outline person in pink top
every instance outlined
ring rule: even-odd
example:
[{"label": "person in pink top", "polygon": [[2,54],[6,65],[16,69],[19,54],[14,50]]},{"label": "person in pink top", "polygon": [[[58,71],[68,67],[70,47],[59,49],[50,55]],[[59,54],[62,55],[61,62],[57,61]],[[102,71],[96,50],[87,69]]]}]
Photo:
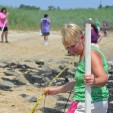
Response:
[{"label": "person in pink top", "polygon": [[4,36],[5,38],[5,42],[8,43],[8,19],[7,19],[9,14],[7,12],[6,8],[4,6],[2,9],[1,7],[0,16],[0,30],[4,29],[3,30],[3,31],[1,35],[1,41],[3,44],[4,40]]}]

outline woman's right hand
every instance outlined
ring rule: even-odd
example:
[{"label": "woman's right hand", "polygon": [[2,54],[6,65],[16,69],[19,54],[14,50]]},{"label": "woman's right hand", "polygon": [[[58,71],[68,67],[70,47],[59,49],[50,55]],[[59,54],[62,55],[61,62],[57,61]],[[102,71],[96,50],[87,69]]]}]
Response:
[{"label": "woman's right hand", "polygon": [[51,88],[46,88],[44,89],[45,95],[55,95],[59,93],[60,93],[59,88],[55,87],[49,87]]}]

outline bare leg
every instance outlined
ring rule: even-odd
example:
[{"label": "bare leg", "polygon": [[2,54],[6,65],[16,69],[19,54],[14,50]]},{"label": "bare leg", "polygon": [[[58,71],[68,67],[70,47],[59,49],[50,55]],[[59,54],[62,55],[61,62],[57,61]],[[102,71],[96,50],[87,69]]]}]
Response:
[{"label": "bare leg", "polygon": [[44,44],[47,45],[48,45],[48,36],[46,36],[48,35],[44,36]]},{"label": "bare leg", "polygon": [[3,44],[4,40],[4,30],[3,33],[1,35],[1,41]]},{"label": "bare leg", "polygon": [[107,35],[107,29],[106,31],[106,37]]},{"label": "bare leg", "polygon": [[9,37],[7,37],[8,35],[8,31],[5,31],[5,40],[7,44],[8,40],[7,38]]},{"label": "bare leg", "polygon": [[107,36],[107,31],[108,30],[104,29],[104,36]]},{"label": "bare leg", "polygon": [[48,36],[44,36],[44,41],[48,41]]}]

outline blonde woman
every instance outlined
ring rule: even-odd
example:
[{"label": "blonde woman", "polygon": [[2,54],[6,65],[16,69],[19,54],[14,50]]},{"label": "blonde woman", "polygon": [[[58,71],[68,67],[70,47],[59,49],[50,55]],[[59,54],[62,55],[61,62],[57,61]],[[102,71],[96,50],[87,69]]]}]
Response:
[{"label": "blonde woman", "polygon": [[69,91],[74,90],[74,96],[73,101],[68,110],[67,113],[85,113],[85,85],[87,85],[91,86],[91,91],[92,89],[91,96],[91,102],[92,100],[91,109],[91,113],[107,113],[108,103],[108,90],[106,86],[106,85],[108,82],[108,68],[106,59],[104,55],[98,48],[94,47],[92,47],[91,54],[91,69],[92,74],[88,75],[85,75],[85,50],[84,45],[85,37],[83,37],[80,27],[74,24],[67,24],[65,25],[64,25],[61,31],[62,37],[62,41],[64,46],[69,52],[75,56],[80,56],[80,61],[78,65],[77,69],[75,73],[75,80],[68,83],[62,86],[48,88],[47,92],[46,90],[46,95],[53,95],[61,93],[64,93]]}]

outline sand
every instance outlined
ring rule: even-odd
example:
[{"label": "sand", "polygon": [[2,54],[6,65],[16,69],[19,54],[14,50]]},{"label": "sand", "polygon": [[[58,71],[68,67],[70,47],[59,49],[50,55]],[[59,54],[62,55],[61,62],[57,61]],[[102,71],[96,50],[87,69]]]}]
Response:
[{"label": "sand", "polygon": [[[69,56],[66,56],[67,52],[64,48],[62,44],[61,39],[60,31],[51,31],[51,35],[49,37],[49,44],[48,46],[44,46],[43,41],[43,37],[39,35],[39,33],[38,31],[32,32],[34,31],[9,31],[9,36],[8,34],[9,42],[11,43],[0,43],[0,60],[1,62],[5,61],[9,62],[22,62],[28,60],[33,61],[31,60],[38,59],[44,59],[42,60],[47,61],[50,59],[56,59],[57,62],[57,60],[67,58],[68,61]],[[23,86],[16,87],[6,91],[4,90],[0,90],[0,113],[30,113],[31,110],[35,104],[36,103],[31,103],[27,101],[22,97],[21,98],[20,94],[27,94],[38,97],[38,99],[42,92],[42,91],[41,87],[40,89],[29,85],[21,85]],[[113,60],[113,34],[112,32],[108,32],[108,36],[103,38],[100,42],[100,44],[99,42],[100,48],[106,56],[107,58],[107,60]],[[44,100],[42,100],[38,107],[38,108],[35,113],[41,113],[43,112],[39,110],[44,106],[44,107],[53,109],[58,101],[56,97],[57,96],[50,96],[46,98],[45,105],[42,104],[44,104]],[[1,69],[0,67],[0,76],[3,77],[4,75],[4,73],[3,73],[5,69]],[[63,96],[67,98],[69,94],[62,94]],[[51,64],[51,66],[58,66],[58,64]],[[48,113],[46,110],[45,113]]]}]

